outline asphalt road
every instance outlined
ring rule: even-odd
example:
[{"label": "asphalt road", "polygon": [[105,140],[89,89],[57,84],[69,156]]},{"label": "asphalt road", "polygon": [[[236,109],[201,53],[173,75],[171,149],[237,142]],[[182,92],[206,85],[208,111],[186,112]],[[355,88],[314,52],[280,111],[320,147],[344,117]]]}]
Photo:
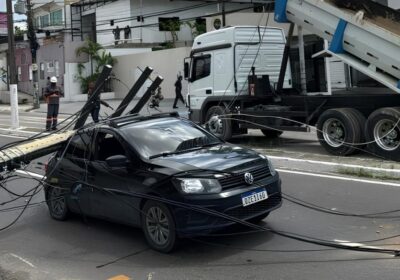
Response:
[{"label": "asphalt road", "polygon": [[[65,222],[58,222],[51,219],[44,203],[26,210],[17,223],[8,229],[0,232],[0,279],[15,280],[32,279],[106,279],[123,274],[133,279],[308,279],[398,279],[400,259],[389,255],[332,249],[289,239],[267,232],[218,237],[211,237],[184,241],[175,253],[166,255],[148,249],[141,230],[89,218],[85,223],[81,217],[73,217]],[[283,206],[265,219],[262,225],[276,230],[289,232],[327,240],[337,240],[357,242],[366,245],[400,249],[400,237],[384,240],[389,237],[400,234],[399,218],[385,219],[369,219],[354,217],[333,216],[296,205],[288,201],[284,201]],[[381,212],[400,208],[398,201],[399,186],[393,186],[296,174],[286,171],[281,171],[284,193],[327,208],[353,213],[370,213]],[[5,212],[1,210],[7,207],[24,204],[24,199],[7,205],[0,206],[0,227],[4,227],[17,217],[18,211]],[[15,192],[22,193],[34,187],[36,183],[33,179],[23,179],[9,183],[7,187]],[[0,203],[12,198],[5,190],[0,190]],[[41,173],[40,166],[34,161],[29,168],[36,173]],[[31,202],[40,202],[44,199],[42,191]],[[17,139],[0,137],[0,145]],[[235,228],[225,232],[226,234],[248,230],[242,228]],[[46,159],[38,159],[42,162]]]}]

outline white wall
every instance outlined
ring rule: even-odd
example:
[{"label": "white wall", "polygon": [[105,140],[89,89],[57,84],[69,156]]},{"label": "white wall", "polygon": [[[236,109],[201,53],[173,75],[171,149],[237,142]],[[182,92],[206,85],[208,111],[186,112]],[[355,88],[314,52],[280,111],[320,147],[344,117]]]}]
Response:
[{"label": "white wall", "polygon": [[[100,7],[96,8],[96,22],[97,38],[97,42],[103,45],[114,45],[114,36],[111,29],[115,29],[117,25],[121,30],[127,25],[131,25],[131,21],[118,22],[117,23],[118,19],[131,17],[131,4],[130,0],[119,0],[105,5]],[[110,26],[109,22],[113,18],[115,22],[114,26]],[[121,38],[123,38],[123,32],[120,33]]]},{"label": "white wall", "polygon": [[[175,91],[174,84],[177,78],[177,75],[179,71],[183,74],[183,59],[188,56],[190,52],[190,48],[178,48],[173,49],[152,52],[122,56],[117,57],[118,62],[114,67],[113,71],[116,77],[117,77],[126,85],[125,87],[122,83],[114,82],[114,90],[117,98],[123,98],[139,76],[137,67],[144,69],[147,65],[154,69],[152,76],[161,75],[164,79],[163,83],[161,84],[162,92],[165,98],[175,98]],[[182,94],[186,94],[187,84],[183,82],[183,87]]]},{"label": "white wall", "polygon": [[[158,17],[178,17],[181,19],[195,18],[219,12],[219,5],[216,3],[210,3],[202,7],[192,7],[201,4],[206,4],[201,1],[179,1],[157,0],[121,0],[105,5],[96,9],[96,18],[98,34],[97,35],[97,40],[100,44],[107,45],[113,44],[114,40],[114,36],[112,30],[117,26],[122,29],[127,25],[131,26],[131,34],[132,42],[155,43],[164,42],[171,39],[171,32],[160,32],[158,26]],[[178,33],[178,41],[193,41],[191,29],[186,25],[182,25],[181,29]],[[137,16],[144,15],[155,14],[180,8],[192,8],[180,12],[166,13],[162,15],[157,15],[150,17],[145,17],[143,23],[137,21]],[[228,11],[232,9],[243,8],[245,5],[226,3],[226,10]],[[114,26],[108,25],[111,18],[115,21]],[[121,29],[120,38],[122,39],[124,35]],[[154,24],[156,26],[145,26]],[[99,24],[106,23],[103,25]]]}]

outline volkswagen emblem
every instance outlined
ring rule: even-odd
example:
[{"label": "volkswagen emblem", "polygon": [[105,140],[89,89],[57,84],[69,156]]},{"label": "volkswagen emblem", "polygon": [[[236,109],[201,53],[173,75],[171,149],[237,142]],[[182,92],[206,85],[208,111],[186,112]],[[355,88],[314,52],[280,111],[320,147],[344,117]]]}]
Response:
[{"label": "volkswagen emblem", "polygon": [[244,174],[244,179],[246,183],[250,185],[253,184],[254,178],[252,174],[248,172]]}]

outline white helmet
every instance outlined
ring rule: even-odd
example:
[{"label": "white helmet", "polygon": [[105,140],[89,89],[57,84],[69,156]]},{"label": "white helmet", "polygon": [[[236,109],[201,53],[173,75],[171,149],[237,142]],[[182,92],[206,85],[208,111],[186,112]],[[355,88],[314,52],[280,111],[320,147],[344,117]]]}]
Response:
[{"label": "white helmet", "polygon": [[50,82],[53,83],[57,83],[57,79],[54,75],[52,78],[51,76]]}]

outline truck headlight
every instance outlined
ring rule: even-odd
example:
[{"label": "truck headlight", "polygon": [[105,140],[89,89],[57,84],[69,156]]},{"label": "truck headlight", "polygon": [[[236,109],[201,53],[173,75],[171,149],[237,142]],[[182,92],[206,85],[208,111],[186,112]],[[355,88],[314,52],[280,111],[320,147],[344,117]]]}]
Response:
[{"label": "truck headlight", "polygon": [[177,184],[180,189],[183,193],[190,194],[203,194],[220,193],[222,189],[221,185],[219,184],[218,180],[214,179],[210,179],[190,178],[178,178],[177,180]]}]

